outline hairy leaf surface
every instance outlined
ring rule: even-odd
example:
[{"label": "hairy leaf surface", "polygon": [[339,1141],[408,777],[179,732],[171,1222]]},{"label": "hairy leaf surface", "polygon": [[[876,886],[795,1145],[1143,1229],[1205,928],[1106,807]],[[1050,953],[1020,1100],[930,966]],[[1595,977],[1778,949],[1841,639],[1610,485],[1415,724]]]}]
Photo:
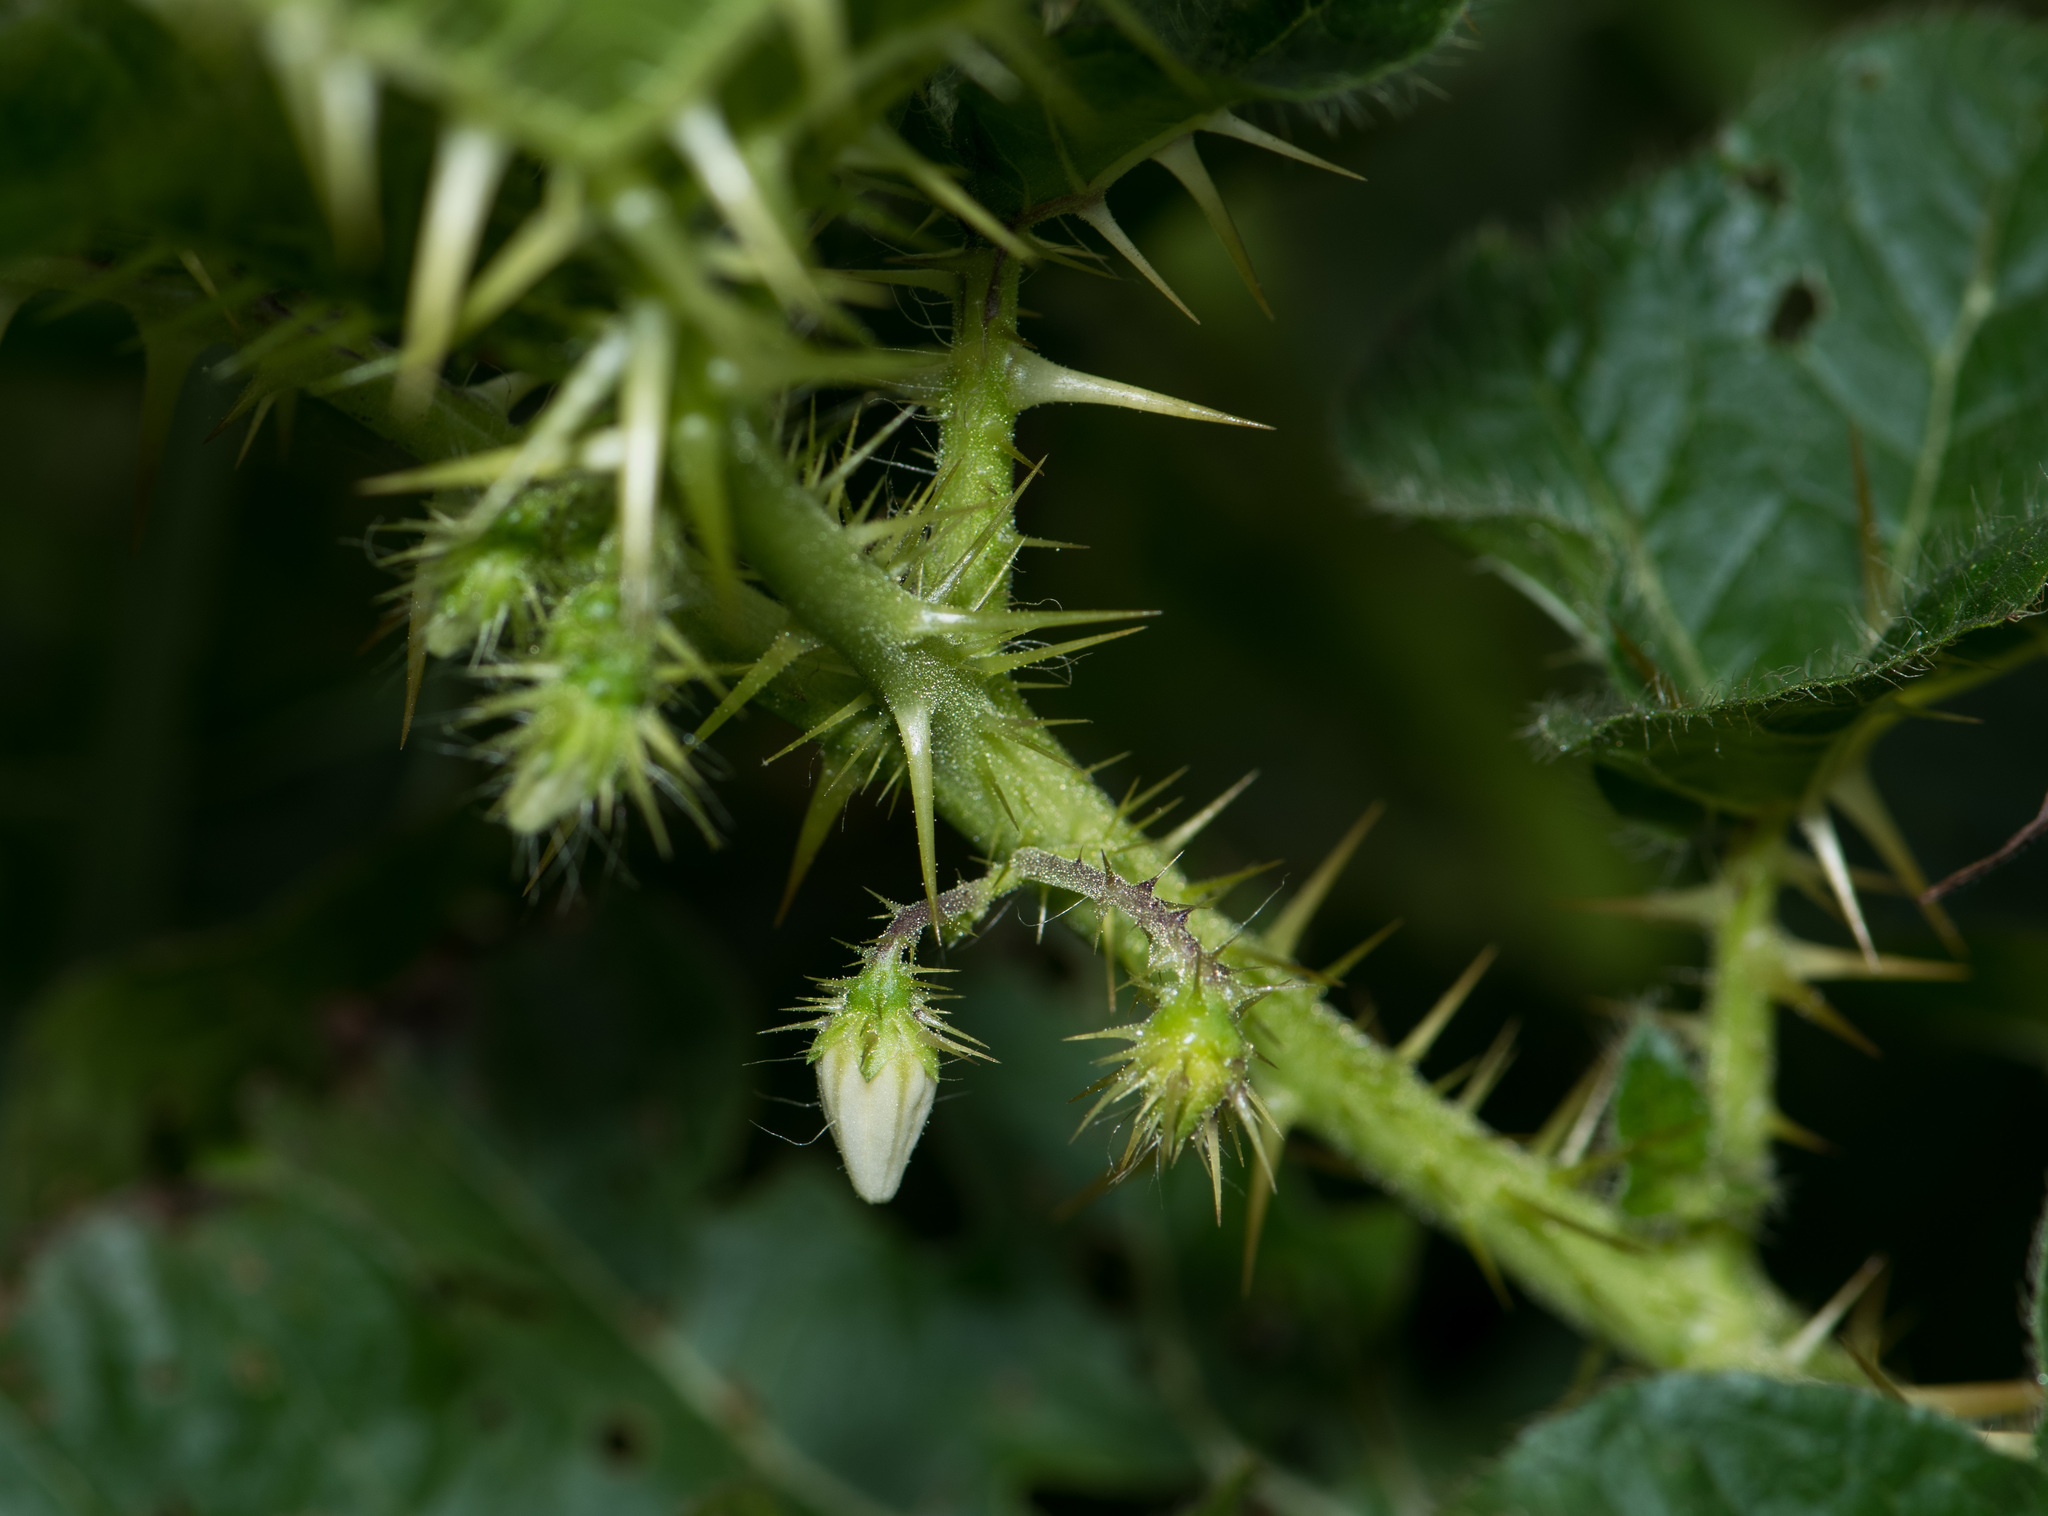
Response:
[{"label": "hairy leaf surface", "polygon": [[1072,196],[1100,192],[1145,158],[1232,105],[1261,100],[1311,101],[1361,90],[1437,45],[1465,10],[1463,0],[1341,0],[1333,5],[1280,0],[1183,5],[1148,0],[1115,9],[1085,5],[1051,39],[1060,89],[1050,101],[1017,94],[1005,99],[971,78],[959,78],[930,96],[931,113],[951,151],[971,170],[973,188],[990,204],[1007,215]]},{"label": "hairy leaf surface", "polygon": [[1607,673],[1615,698],[1595,710],[1553,709],[1539,727],[1555,749],[1592,752],[1630,777],[1715,805],[1748,811],[1797,799],[1842,730],[1967,636],[1997,628],[1969,650],[1978,659],[2014,653],[2023,636],[2000,625],[2038,604],[2048,565],[2037,475],[2048,448],[2039,353],[2048,332],[2048,157],[2042,150],[2048,31],[2009,19],[1955,15],[1876,28],[1786,71],[1710,148],[1535,249],[1484,238],[1349,400],[1348,451],[1357,479],[1380,508],[1442,524],[1550,612]]},{"label": "hairy leaf surface", "polygon": [[2048,1511],[2048,1476],[2034,1466],[1988,1449],[1971,1431],[1951,1420],[1867,1392],[1730,1375],[1670,1375],[1608,1391],[1580,1409],[1532,1427],[1457,1508],[1461,1516],[1787,1516],[2020,1516]]}]

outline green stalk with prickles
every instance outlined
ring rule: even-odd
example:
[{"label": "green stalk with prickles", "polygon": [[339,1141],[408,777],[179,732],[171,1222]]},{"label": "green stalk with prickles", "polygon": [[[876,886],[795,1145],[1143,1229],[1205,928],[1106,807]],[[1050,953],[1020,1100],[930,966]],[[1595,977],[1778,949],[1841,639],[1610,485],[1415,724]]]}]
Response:
[{"label": "green stalk with prickles", "polygon": [[[1103,404],[1221,425],[1261,423],[1061,365],[1022,332],[1022,281],[1129,267],[1192,316],[1109,208],[1125,175],[1152,162],[1186,190],[1262,309],[1267,302],[1199,143],[1218,136],[1314,170],[1335,168],[1238,112],[1345,103],[1427,60],[1465,15],[1461,0],[1345,0],[1329,5],[920,3],[661,7],[624,25],[609,8],[168,0],[135,21],[128,57],[180,131],[140,131],[120,89],[83,80],[51,139],[88,144],[118,190],[82,224],[66,200],[43,207],[52,245],[0,264],[0,314],[39,292],[123,304],[146,350],[144,477],[193,355],[226,343],[248,438],[302,394],[325,400],[415,459],[363,491],[420,501],[388,608],[407,643],[403,741],[431,664],[457,665],[473,694],[456,719],[537,889],[641,829],[668,858],[676,817],[717,838],[704,746],[750,704],[783,718],[821,757],[783,908],[846,805],[871,786],[906,796],[920,861],[914,896],[803,1017],[822,1107],[855,1192],[886,1204],[905,1178],[948,1059],[984,1053],[917,967],[920,940],[963,932],[1019,887],[1058,894],[1137,986],[1092,1115],[1126,1133],[1106,1183],[1195,1151],[1221,1222],[1227,1155],[1244,1148],[1252,1240],[1300,1130],[1471,1250],[1483,1271],[1640,1364],[1852,1381],[1873,1372],[1829,1339],[1843,1308],[1808,1317],[1765,1274],[1755,1234],[1775,1196],[1771,1143],[1807,1136],[1776,1102],[1776,1014],[1782,1007],[1862,1043],[1815,985],[1838,978],[1938,979],[1960,969],[1879,952],[1834,817],[1846,818],[1911,894],[1928,888],[1869,775],[1868,749],[1891,724],[2039,655],[2048,534],[2039,510],[1979,521],[2022,446],[1978,446],[1976,342],[2023,313],[2025,279],[1990,232],[1922,262],[1970,271],[1870,393],[1926,395],[1905,497],[1865,467],[1861,412],[1651,461],[1663,431],[1615,407],[1684,366],[1612,335],[1675,332],[1727,395],[1765,373],[1824,413],[1804,326],[1756,308],[1762,268],[1822,268],[1841,252],[1799,217],[1777,222],[1737,197],[1749,183],[1833,184],[1841,165],[1802,157],[1839,138],[1880,159],[1915,134],[1878,130],[1838,66],[1759,104],[1724,144],[1752,173],[1685,169],[1662,190],[1734,241],[1779,236],[1715,263],[1647,200],[1550,251],[1472,256],[1347,410],[1346,457],[1373,503],[1451,530],[1554,617],[1604,680],[1595,703],[1545,710],[1538,735],[1594,767],[1619,812],[1683,837],[1704,881],[1614,908],[1698,928],[1708,941],[1705,992],[1694,1010],[1644,1012],[1526,1141],[1491,1131],[1479,1115],[1512,1050],[1505,1035],[1456,1093],[1419,1070],[1491,959],[1484,956],[1397,1045],[1368,1036],[1323,998],[1359,961],[1299,962],[1301,935],[1363,832],[1352,834],[1262,933],[1197,898],[1178,862],[1242,785],[1172,830],[1104,791],[1033,710],[1016,675],[1126,634],[1142,607],[1077,612],[1014,603],[1018,501],[1038,473],[1016,453],[1017,417],[1041,404]],[[2048,88],[2032,41],[1986,46],[2031,105],[1983,128],[2023,161]],[[1985,228],[2048,223],[2032,180],[1987,181],[1970,166]],[[1854,948],[1795,940],[1778,919],[1785,887],[1804,887],[1838,914]],[[1792,479],[1843,485],[1824,511],[1723,520]],[[1809,535],[1710,582],[1697,544],[1759,542],[1779,531]],[[938,874],[939,825],[962,835],[988,872],[948,890]],[[249,168],[187,201],[151,189],[245,157]],[[1906,41],[1930,100],[1951,98],[1938,48]],[[1835,112],[1832,136],[1787,121],[1799,100]],[[66,5],[52,23],[97,46],[92,16]],[[1654,321],[1630,313],[1647,290],[1673,304]],[[1871,279],[1829,285],[1846,311]]]}]

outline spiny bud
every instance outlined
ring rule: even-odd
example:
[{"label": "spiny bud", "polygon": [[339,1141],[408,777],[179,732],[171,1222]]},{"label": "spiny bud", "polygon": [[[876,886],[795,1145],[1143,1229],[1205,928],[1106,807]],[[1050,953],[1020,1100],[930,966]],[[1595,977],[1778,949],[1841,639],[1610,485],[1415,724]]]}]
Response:
[{"label": "spiny bud", "polygon": [[852,1184],[862,1199],[878,1205],[894,1197],[929,1114],[937,1090],[940,1052],[979,1057],[944,1026],[926,987],[898,941],[886,940],[867,952],[858,975],[828,984],[830,993],[816,1001],[828,1014],[801,1025],[819,1030],[807,1057],[816,1069],[822,1107]]},{"label": "spiny bud", "polygon": [[1270,1169],[1258,1126],[1272,1121],[1249,1081],[1253,1048],[1243,1029],[1243,1011],[1264,992],[1246,987],[1206,955],[1180,963],[1154,982],[1155,1009],[1144,1023],[1087,1035],[1127,1040],[1132,1046],[1115,1060],[1120,1066],[1096,1087],[1103,1093],[1087,1120],[1125,1098],[1136,1098],[1128,1144],[1113,1173],[1125,1178],[1149,1157],[1168,1164],[1192,1141],[1213,1182],[1219,1219],[1221,1212],[1220,1135],[1226,1122],[1249,1139],[1261,1168]]},{"label": "spiny bud", "polygon": [[660,849],[667,852],[667,833],[658,808],[661,795],[679,804],[708,836],[711,824],[697,795],[698,777],[660,710],[687,668],[663,662],[655,642],[624,623],[617,583],[606,575],[564,596],[551,611],[538,660],[486,669],[521,683],[475,708],[474,719],[512,721],[489,750],[509,768],[499,810],[515,831],[534,836],[564,823],[608,826],[621,797],[640,809]]},{"label": "spiny bud", "polygon": [[599,571],[595,564],[614,513],[610,500],[583,481],[537,485],[517,497],[478,532],[462,520],[443,517],[419,524],[422,540],[399,561],[412,561],[416,589],[424,591],[430,608],[419,634],[434,657],[468,656],[481,663],[500,654],[503,639],[515,657],[528,655],[547,601],[576,582]]},{"label": "spiny bud", "polygon": [[1237,1017],[1229,989],[1204,974],[1190,972],[1163,997],[1152,1015],[1135,1033],[1126,1075],[1142,1098],[1139,1125],[1152,1127],[1159,1143],[1171,1152],[1189,1139],[1214,1112],[1242,1088],[1248,1078],[1251,1050]]}]

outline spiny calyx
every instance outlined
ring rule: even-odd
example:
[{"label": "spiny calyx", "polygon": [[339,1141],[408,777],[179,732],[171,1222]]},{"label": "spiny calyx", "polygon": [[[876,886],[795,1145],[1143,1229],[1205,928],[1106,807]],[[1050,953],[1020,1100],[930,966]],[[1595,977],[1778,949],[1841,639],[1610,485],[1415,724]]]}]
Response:
[{"label": "spiny calyx", "polygon": [[1249,1080],[1255,1049],[1245,1028],[1246,1011],[1274,986],[1246,984],[1189,930],[1190,908],[1159,898],[1153,881],[1129,881],[1113,870],[1026,846],[983,878],[895,911],[853,978],[831,982],[816,1003],[826,1015],[792,1025],[818,1032],[807,1058],[818,1070],[821,1101],[855,1189],[872,1203],[894,1195],[933,1102],[940,1053],[987,1056],[942,1022],[914,962],[914,948],[928,926],[962,933],[983,918],[997,900],[1027,883],[1052,887],[1092,901],[1106,925],[1118,915],[1145,932],[1149,945],[1146,971],[1135,987],[1149,1014],[1141,1021],[1083,1036],[1123,1040],[1129,1048],[1107,1060],[1117,1067],[1082,1095],[1098,1095],[1082,1129],[1111,1107],[1132,1100],[1129,1138],[1108,1179],[1120,1182],[1150,1158],[1163,1166],[1193,1143],[1209,1173],[1221,1218],[1221,1134],[1226,1123],[1248,1138],[1270,1185],[1272,1173],[1258,1124],[1274,1125]]}]

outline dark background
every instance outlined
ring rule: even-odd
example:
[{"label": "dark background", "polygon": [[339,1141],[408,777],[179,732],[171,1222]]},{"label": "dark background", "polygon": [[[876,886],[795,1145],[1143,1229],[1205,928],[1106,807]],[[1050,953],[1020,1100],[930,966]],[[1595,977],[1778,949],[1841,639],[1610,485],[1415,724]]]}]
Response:
[{"label": "dark background", "polygon": [[[1345,183],[1229,143],[1204,144],[1278,315],[1266,323],[1169,177],[1146,168],[1117,189],[1117,215],[1205,323],[1194,327],[1141,284],[1046,271],[1026,284],[1027,334],[1057,360],[1274,423],[1266,435],[1084,409],[1031,414],[1020,446],[1050,461],[1022,507],[1027,531],[1089,548],[1031,558],[1021,589],[1068,604],[1159,607],[1163,620],[1081,663],[1072,693],[1043,697],[1084,762],[1132,752],[1104,775],[1113,788],[1186,765],[1192,805],[1256,766],[1263,775],[1190,860],[1201,873],[1285,860],[1232,899],[1241,911],[1307,869],[1371,800],[1389,810],[1314,930],[1306,952],[1330,959],[1395,915],[1407,925],[1344,992],[1398,1032],[1488,942],[1503,956],[1435,1056],[1446,1069],[1481,1049],[1507,1015],[1523,1018],[1523,1053],[1487,1113],[1503,1131],[1533,1131],[1609,1032],[1613,1004],[1643,995],[1689,1005],[1699,950],[1688,937],[1571,909],[1680,875],[1693,863],[1624,833],[1576,768],[1538,763],[1518,734],[1534,700],[1590,678],[1542,615],[1436,538],[1371,516],[1345,490],[1330,442],[1336,393],[1452,246],[1488,221],[1531,230],[1702,141],[1775,56],[1858,18],[1858,5],[1723,0],[1553,0],[1484,8],[1467,46],[1327,139],[1306,121],[1285,129],[1368,179]],[[139,548],[131,548],[140,360],[116,311],[28,308],[0,345],[0,444],[8,549],[0,558],[0,1014],[17,1022],[69,971],[170,936],[228,929],[395,849],[425,848],[455,881],[411,924],[371,910],[384,958],[355,1000],[317,998],[289,1063],[317,1083],[371,1040],[452,1037],[480,1013],[464,967],[511,942],[588,934],[609,911],[659,909],[693,919],[754,1023],[770,1027],[868,931],[869,888],[907,895],[916,876],[906,817],[857,800],[783,927],[770,925],[811,771],[806,754],[761,765],[791,734],[754,715],[718,738],[725,845],[588,858],[578,893],[525,896],[511,841],[480,821],[487,778],[434,720],[398,752],[401,650],[378,630],[394,579],[374,564],[378,512],[350,484],[399,460],[317,402],[299,406],[285,451],[275,422],[236,464],[242,426],[206,441],[233,388],[194,380]],[[2046,848],[1954,902],[1982,970],[1973,986],[1834,996],[1886,1051],[1876,1062],[1787,1018],[1781,1104],[1840,1151],[1784,1154],[1785,1201],[1770,1223],[1769,1263],[1788,1291],[1818,1304],[1874,1250],[1892,1257],[1893,1367],[1930,1382],[2022,1373],[2018,1282],[2048,1163],[2042,1080],[2048,1057]],[[1504,1313],[1461,1247],[1429,1240],[1404,1322],[1370,1366],[1431,1466],[1555,1400],[1572,1381],[1580,1345],[1526,1302]],[[2037,809],[2048,773],[2048,670],[2033,670],[1959,704],[1982,725],[1922,724],[1890,737],[1877,760],[1881,783],[1932,874],[1988,852]],[[949,1100],[886,1223],[943,1252],[977,1227],[975,1131]],[[1049,996],[1099,994],[1099,968],[1008,928],[956,960],[978,982]],[[769,1103],[725,1183],[736,1190],[785,1164],[831,1165],[810,1110]],[[181,1173],[235,1133],[233,1111],[179,1107],[151,1137],[155,1175]],[[1075,1243],[1096,1294],[1114,1303],[1128,1260],[1090,1254],[1082,1222]],[[782,1062],[741,1074],[768,1096],[806,1097],[802,1068]],[[1909,911],[1879,906],[1881,940],[1900,952],[1927,947]],[[460,679],[441,672],[426,699],[444,717],[466,698]],[[1357,1187],[1303,1166],[1304,1181],[1342,1200]],[[1840,929],[1794,905],[1796,927],[1834,941]]]}]

